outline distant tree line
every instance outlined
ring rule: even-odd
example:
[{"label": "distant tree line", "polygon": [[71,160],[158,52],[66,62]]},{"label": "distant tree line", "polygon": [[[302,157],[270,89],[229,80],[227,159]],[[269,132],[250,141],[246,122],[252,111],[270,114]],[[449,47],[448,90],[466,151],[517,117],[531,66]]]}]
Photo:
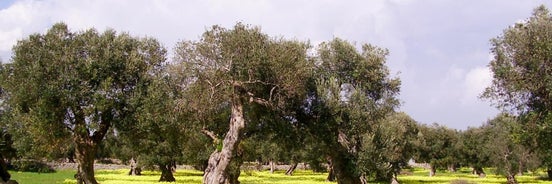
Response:
[{"label": "distant tree line", "polygon": [[329,172],[327,180],[345,184],[353,184],[380,181],[398,183],[397,176],[411,159],[429,164],[431,177],[444,168],[453,171],[460,167],[472,167],[475,175],[485,176],[485,167],[493,167],[507,178],[508,183],[517,183],[515,176],[539,168],[546,168],[552,176],[549,140],[552,131],[550,121],[552,78],[552,16],[544,6],[535,9],[532,17],[505,30],[503,34],[492,40],[491,50],[495,57],[490,64],[494,81],[481,97],[495,102],[504,112],[480,127],[459,131],[436,125],[420,124],[404,113],[396,111],[399,106],[400,79],[390,75],[385,61],[390,51],[370,44],[355,45],[338,37],[315,46],[305,42],[266,35],[260,28],[239,23],[231,28],[214,26],[205,31],[198,40],[185,40],[177,43],[171,58],[167,58],[167,51],[156,39],[135,37],[110,30],[100,33],[94,29],[73,32],[63,23],[54,24],[45,34],[35,33],[14,45],[12,60],[0,66],[1,107],[0,128],[0,175],[3,181],[10,180],[5,161],[16,159],[65,159],[78,163],[77,183],[95,184],[94,163],[97,158],[117,158],[132,166],[128,174],[137,175],[143,167],[161,170],[160,181],[175,181],[173,173],[177,164],[186,164],[204,172],[203,183],[238,183],[242,165],[247,162],[271,165],[272,172],[276,163],[291,165],[286,174],[291,176],[299,163],[307,163],[312,170]]}]

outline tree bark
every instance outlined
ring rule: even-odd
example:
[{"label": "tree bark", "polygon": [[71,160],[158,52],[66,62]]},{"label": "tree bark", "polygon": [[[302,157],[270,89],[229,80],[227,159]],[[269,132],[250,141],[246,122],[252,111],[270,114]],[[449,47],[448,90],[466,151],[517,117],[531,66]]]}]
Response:
[{"label": "tree bark", "polygon": [[330,182],[334,182],[336,179],[333,169],[334,168],[330,168],[329,171],[326,181]]},{"label": "tree bark", "polygon": [[335,174],[333,170],[333,163],[331,159],[331,157],[327,157],[328,163],[328,176],[326,180],[326,181],[330,181],[331,182],[335,181]]},{"label": "tree bark", "polygon": [[289,176],[293,175],[293,173],[297,167],[298,165],[298,163],[294,162],[287,170],[285,174]]},{"label": "tree bark", "polygon": [[88,136],[82,137],[77,135],[75,139],[75,145],[76,157],[78,165],[78,170],[75,176],[78,182],[81,182],[85,184],[98,184],[94,176],[94,160],[97,148],[97,144]]},{"label": "tree bark", "polygon": [[456,172],[457,170],[455,164],[449,164],[448,167],[448,171],[451,172]]},{"label": "tree bark", "polygon": [[394,184],[399,184],[399,182],[397,178],[398,177],[393,176],[391,179],[391,182],[389,183]]},{"label": "tree bark", "polygon": [[275,165],[273,161],[271,160],[269,161],[270,173],[273,174],[275,169]]},{"label": "tree bark", "polygon": [[227,175],[226,179],[225,184],[240,184],[239,180],[238,180],[240,173],[241,175],[241,170],[240,168],[243,163],[242,154],[241,148],[240,150],[239,147],[237,153],[231,161],[229,166],[228,168]]},{"label": "tree bark", "polygon": [[345,155],[349,153],[343,153],[340,151],[336,151],[336,153],[331,158],[333,166],[333,170],[337,180],[338,184],[361,184],[365,183],[362,180],[362,176],[355,173],[352,169],[356,167],[353,162],[354,161],[350,160],[351,156],[349,155]]},{"label": "tree bark", "polygon": [[511,174],[507,174],[506,179],[507,177],[507,184],[516,184],[518,183],[516,179],[515,180],[515,175]]},{"label": "tree bark", "polygon": [[477,175],[481,178],[486,177],[486,175],[482,167],[475,167],[474,166],[473,171],[472,173]]},{"label": "tree bark", "polygon": [[231,161],[237,150],[238,144],[240,143],[242,135],[242,131],[245,127],[245,120],[243,114],[243,105],[240,98],[235,95],[232,99],[231,112],[231,116],[229,124],[229,129],[223,141],[222,150],[215,150],[211,155],[209,159],[208,164],[203,177],[203,184],[224,184],[228,176],[227,169]]},{"label": "tree bark", "polygon": [[159,165],[161,172],[161,176],[159,180],[159,182],[174,182],[176,181],[173,175],[172,170],[172,164],[161,164]]},{"label": "tree bark", "polygon": [[8,172],[7,168],[7,164],[6,164],[2,155],[0,155],[0,181],[5,182],[9,181],[11,177],[11,176]]},{"label": "tree bark", "polygon": [[134,158],[130,158],[132,159],[128,162],[130,162],[130,166],[131,168],[129,172],[129,175],[136,176],[141,175],[141,169],[138,165],[137,162]]},{"label": "tree bark", "polygon": [[430,168],[429,177],[431,177],[435,176],[436,172],[436,170],[435,166],[431,165],[430,164]]}]

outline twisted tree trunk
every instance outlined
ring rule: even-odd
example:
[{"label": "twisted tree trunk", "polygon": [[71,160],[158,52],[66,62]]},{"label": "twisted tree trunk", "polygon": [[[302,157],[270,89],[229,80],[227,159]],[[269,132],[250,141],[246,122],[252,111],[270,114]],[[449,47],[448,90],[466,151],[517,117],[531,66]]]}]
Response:
[{"label": "twisted tree trunk", "polygon": [[223,184],[226,182],[228,175],[228,168],[232,159],[232,156],[236,154],[238,144],[241,142],[242,131],[245,127],[245,121],[243,113],[243,105],[239,97],[234,96],[232,100],[231,111],[231,118],[229,124],[229,129],[223,141],[222,150],[215,150],[211,155],[209,159],[208,164],[203,177],[203,184]]},{"label": "twisted tree trunk", "polygon": [[273,174],[275,170],[275,163],[271,160],[269,161],[270,173]]},{"label": "twisted tree trunk", "polygon": [[353,164],[353,161],[349,159],[352,158],[347,154],[349,153],[342,153],[336,150],[336,154],[331,156],[332,163],[333,167],[333,173],[334,173],[337,180],[338,184],[363,184],[366,182],[363,182],[363,177],[352,170],[355,166],[356,165],[350,165]]},{"label": "twisted tree trunk", "polygon": [[430,164],[430,168],[429,177],[431,177],[435,176],[436,172],[436,167],[435,166]]},{"label": "twisted tree trunk", "polygon": [[508,173],[506,177],[507,179],[507,184],[516,184],[518,183],[516,179],[515,180],[515,175],[510,173]]},{"label": "twisted tree trunk", "polygon": [[9,173],[8,172],[7,168],[6,164],[7,165],[4,161],[4,159],[2,155],[0,153],[0,182],[5,182],[9,181],[11,177]]},{"label": "twisted tree trunk", "polygon": [[97,148],[97,144],[88,136],[76,136],[75,141],[76,158],[78,165],[78,170],[76,175],[77,183],[92,184],[98,184],[94,176],[94,160]]},{"label": "twisted tree trunk", "polygon": [[290,176],[294,174],[293,173],[296,169],[298,165],[297,161],[296,163],[295,161],[288,169],[285,174]]},{"label": "twisted tree trunk", "polygon": [[128,162],[130,162],[130,166],[131,168],[128,175],[137,176],[137,175],[141,175],[141,169],[138,165],[136,159],[135,161],[134,157]]},{"label": "twisted tree trunk", "polygon": [[[94,176],[94,161],[97,150],[98,144],[102,141],[111,125],[109,120],[101,121],[97,130],[91,135],[86,123],[83,113],[79,111],[75,114],[75,126],[73,130],[73,141],[75,144],[75,154],[78,165],[78,170],[75,176],[78,184],[84,183],[85,184],[98,184]],[[101,118],[104,119],[110,119],[108,118]]]},{"label": "twisted tree trunk", "polygon": [[160,164],[159,166],[162,173],[161,174],[161,178],[160,176],[159,182],[172,182],[176,181],[173,175],[172,170],[172,164]]},{"label": "twisted tree trunk", "polygon": [[486,175],[482,167],[476,166],[478,167],[473,167],[473,169],[472,173],[477,175],[481,178],[486,177]]},{"label": "twisted tree trunk", "polygon": [[333,168],[333,163],[331,159],[332,158],[328,156],[327,158],[328,162],[328,173],[329,171],[326,181],[330,181],[331,182],[335,181],[335,174]]}]

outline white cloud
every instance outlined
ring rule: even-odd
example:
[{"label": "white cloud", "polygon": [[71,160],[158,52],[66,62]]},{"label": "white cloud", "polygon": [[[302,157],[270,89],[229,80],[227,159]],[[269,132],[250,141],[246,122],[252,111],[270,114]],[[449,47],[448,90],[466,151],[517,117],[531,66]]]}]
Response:
[{"label": "white cloud", "polygon": [[477,67],[472,69],[466,74],[464,82],[465,89],[464,94],[462,101],[464,104],[476,101],[481,93],[491,84],[492,79],[492,75],[488,67]]}]

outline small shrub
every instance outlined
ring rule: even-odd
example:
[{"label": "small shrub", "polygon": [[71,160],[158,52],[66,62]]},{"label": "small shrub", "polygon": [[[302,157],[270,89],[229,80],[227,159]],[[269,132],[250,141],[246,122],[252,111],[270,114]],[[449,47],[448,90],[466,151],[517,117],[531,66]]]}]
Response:
[{"label": "small shrub", "polygon": [[55,171],[52,167],[42,162],[34,160],[18,160],[11,163],[13,170],[25,172],[29,172],[48,173],[54,173]]}]

